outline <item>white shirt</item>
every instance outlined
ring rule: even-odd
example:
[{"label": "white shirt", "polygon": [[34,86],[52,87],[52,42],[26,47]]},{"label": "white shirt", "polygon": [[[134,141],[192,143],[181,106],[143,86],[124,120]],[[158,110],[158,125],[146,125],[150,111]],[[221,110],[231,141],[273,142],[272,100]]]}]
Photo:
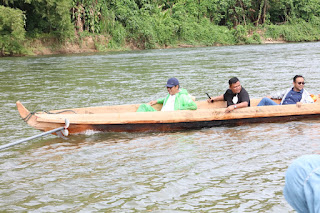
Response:
[{"label": "white shirt", "polygon": [[232,100],[234,104],[237,104],[238,100],[238,94],[235,95],[237,96],[234,96]]},{"label": "white shirt", "polygon": [[161,111],[174,111],[174,105],[176,96],[174,95],[170,95],[166,103],[162,108]]}]

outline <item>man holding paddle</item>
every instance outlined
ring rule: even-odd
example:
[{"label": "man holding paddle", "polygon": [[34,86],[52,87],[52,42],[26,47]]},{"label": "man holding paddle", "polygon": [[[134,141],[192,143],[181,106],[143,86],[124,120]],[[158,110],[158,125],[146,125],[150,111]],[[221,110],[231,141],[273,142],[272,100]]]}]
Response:
[{"label": "man holding paddle", "polygon": [[222,95],[211,98],[211,96],[208,100],[207,99],[208,103],[212,103],[215,101],[227,101],[227,107],[225,112],[231,112],[236,109],[239,108],[249,107],[250,105],[250,100],[248,92],[242,87],[238,78],[234,77],[229,80],[229,89],[223,94]]},{"label": "man holding paddle", "polygon": [[174,78],[170,78],[167,82],[166,86],[169,94],[164,98],[161,98],[157,100],[151,101],[147,104],[143,104],[139,106],[137,112],[144,112],[157,111],[152,106],[152,105],[159,104],[163,104],[161,111],[165,111],[186,110],[194,110],[198,109],[196,104],[188,93],[187,90],[180,88],[178,79]]}]

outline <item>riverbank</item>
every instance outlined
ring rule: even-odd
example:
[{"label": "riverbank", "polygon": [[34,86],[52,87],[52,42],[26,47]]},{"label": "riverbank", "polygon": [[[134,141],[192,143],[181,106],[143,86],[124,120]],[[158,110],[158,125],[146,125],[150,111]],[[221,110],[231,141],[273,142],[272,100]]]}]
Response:
[{"label": "riverbank", "polygon": [[[69,41],[63,42],[59,42],[55,39],[33,39],[29,41],[27,45],[28,53],[27,55],[41,56],[42,55],[69,54],[88,53],[92,53],[114,51],[137,50],[143,50],[139,44],[139,46],[131,42],[127,42],[123,47],[117,48],[108,48],[109,38],[104,36],[98,35],[100,36],[88,36],[79,40],[75,42]],[[207,46],[209,45],[194,44],[190,44],[181,42],[174,45],[170,45],[158,46],[153,49],[157,49],[180,48],[187,48]],[[288,42],[281,38],[277,39],[261,37],[261,42],[258,44],[271,44],[284,43]],[[227,46],[233,44],[224,44],[216,43],[211,46]],[[242,45],[241,43],[237,45]],[[250,35],[247,36],[250,37]]]},{"label": "riverbank", "polygon": [[16,53],[7,54],[7,56],[22,56],[33,55],[37,56],[42,55],[65,54],[90,53],[116,51],[128,51],[133,50],[156,49],[181,48],[218,46],[227,46],[253,44],[270,44],[292,42],[311,42],[320,40],[320,29],[317,28],[318,25],[303,22],[299,24],[273,25],[266,25],[262,27],[244,26],[240,25],[231,29],[221,26],[214,26],[207,31],[203,28],[201,32],[194,31],[189,33],[184,33],[183,37],[175,36],[172,40],[165,42],[160,42],[151,37],[147,39],[140,37],[123,37],[119,40],[117,37],[107,34],[106,35],[89,33],[75,33],[73,37],[62,39],[50,34],[42,34],[34,38],[27,37],[23,43],[23,50]]},{"label": "riverbank", "polygon": [[167,2],[159,1],[117,1],[113,2],[97,1],[87,1],[81,2],[66,0],[49,2],[45,1],[28,3],[6,2],[0,6],[0,20],[4,20],[0,24],[0,56],[37,55],[116,51],[135,49],[149,49],[185,47],[218,46],[252,44],[260,44],[286,41],[291,42],[320,41],[320,16],[316,2],[297,2],[290,4],[283,2],[269,2],[263,1],[259,3],[251,0],[245,3],[241,2],[225,1],[213,2],[207,1],[189,0]]}]

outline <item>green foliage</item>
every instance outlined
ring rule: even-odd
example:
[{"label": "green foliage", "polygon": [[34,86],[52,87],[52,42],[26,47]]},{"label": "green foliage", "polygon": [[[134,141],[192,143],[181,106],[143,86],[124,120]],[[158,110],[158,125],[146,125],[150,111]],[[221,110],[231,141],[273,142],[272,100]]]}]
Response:
[{"label": "green foliage", "polygon": [[260,44],[262,43],[260,35],[256,32],[254,32],[252,36],[247,39],[247,43],[250,44]]},{"label": "green foliage", "polygon": [[21,54],[25,51],[23,46],[23,42],[25,38],[25,34],[24,23],[25,17],[22,11],[18,9],[13,9],[8,7],[0,6],[0,55],[4,56],[5,55]]},{"label": "green foliage", "polygon": [[282,26],[282,34],[285,40],[288,41],[300,42],[301,41],[310,41],[319,40],[320,38],[320,30],[318,27],[314,27],[309,23],[303,22],[298,24],[292,25],[288,25]]},{"label": "green foliage", "polygon": [[320,17],[313,16],[313,18],[312,16],[309,22],[312,26],[316,27],[320,27]]},{"label": "green foliage", "polygon": [[273,25],[268,25],[267,27],[266,25],[266,29],[265,36],[268,37],[269,37],[273,39],[279,39],[282,34],[281,33],[281,28],[279,26]]},{"label": "green foliage", "polygon": [[175,43],[177,39],[176,36],[175,36],[178,30],[178,26],[175,24],[175,20],[171,17],[168,11],[166,11],[160,12],[160,10],[158,15],[153,15],[152,17],[152,21],[151,23],[154,28],[154,33],[156,37],[156,43],[160,45],[161,46],[167,46]]},{"label": "green foliage", "polygon": [[213,23],[217,25],[220,24],[224,24],[221,22],[225,22],[225,20],[228,14],[229,5],[228,1],[212,0],[204,0],[200,1],[200,7],[201,15],[208,18]]},{"label": "green foliage", "polygon": [[1,3],[3,4],[24,11],[26,18],[26,29],[29,36],[35,37],[44,33],[49,33],[58,38],[62,40],[66,38],[70,38],[73,34],[73,27],[71,23],[70,16],[70,11],[71,7],[70,0],[27,0],[15,1],[5,1]]},{"label": "green foliage", "polygon": [[[60,41],[72,38],[74,34],[78,40],[87,35],[93,36],[102,35],[109,40],[107,49],[120,49],[127,45],[143,48],[151,48],[171,46],[181,43],[198,45],[251,44],[261,43],[260,35],[255,32],[259,27],[264,26],[267,37],[275,39],[283,38],[288,41],[310,41],[319,40],[320,18],[320,0],[187,0],[19,0],[2,0],[0,4],[25,11],[27,36],[34,38],[42,38],[45,34],[56,38]],[[97,41],[97,49],[104,50],[106,44]]]},{"label": "green foliage", "polygon": [[298,23],[292,24],[288,24],[276,26],[277,25],[268,26],[265,35],[274,39],[278,39],[282,37],[285,41],[295,42],[306,41],[315,41],[320,40],[320,18],[313,18],[313,19],[312,23],[306,22],[300,19]]},{"label": "green foliage", "polygon": [[238,25],[235,30],[234,32],[234,36],[236,40],[236,42],[240,44],[244,44],[247,43],[247,37],[248,33],[245,27],[241,25]]},{"label": "green foliage", "polygon": [[204,19],[199,23],[195,22],[191,23],[186,21],[181,27],[179,36],[180,40],[184,41],[189,44],[198,44],[202,45],[211,46],[217,44],[234,44],[235,42],[232,32],[228,28],[211,24],[208,19]]},{"label": "green foliage", "polygon": [[111,40],[109,41],[108,48],[113,49],[118,49],[125,44],[125,40],[127,36],[126,30],[125,29],[120,23],[116,22],[110,30]]},{"label": "green foliage", "polygon": [[153,27],[152,23],[150,21],[150,17],[146,16],[133,16],[128,19],[128,24],[126,27],[128,34],[128,39],[138,47],[143,49],[145,48],[149,49],[150,48],[154,48],[156,43],[156,36]]}]

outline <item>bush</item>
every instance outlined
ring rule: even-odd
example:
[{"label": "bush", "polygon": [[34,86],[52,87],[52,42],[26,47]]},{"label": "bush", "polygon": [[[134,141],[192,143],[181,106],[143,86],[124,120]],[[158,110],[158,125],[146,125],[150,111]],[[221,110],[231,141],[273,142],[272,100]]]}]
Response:
[{"label": "bush", "polygon": [[306,22],[302,20],[301,19],[294,23],[295,24],[275,25],[271,25],[266,27],[266,33],[265,35],[274,39],[279,39],[277,38],[283,37],[285,41],[297,42],[304,41],[316,41],[320,39],[320,20],[316,17],[314,17],[310,22]]},{"label": "bush", "polygon": [[247,37],[248,33],[245,27],[241,25],[238,25],[234,31],[234,36],[236,40],[237,43],[242,44],[247,43]]},{"label": "bush", "polygon": [[300,42],[301,41],[314,41],[319,39],[319,35],[320,31],[319,28],[315,27],[314,28],[311,24],[305,22],[301,23],[292,25],[287,25],[281,26],[283,36],[286,41]]},{"label": "bush", "polygon": [[125,44],[125,39],[127,35],[125,28],[118,22],[115,22],[111,29],[110,30],[111,39],[108,44],[108,48],[113,49],[118,49]]},{"label": "bush", "polygon": [[252,39],[259,44],[261,44],[261,39],[260,35],[256,32],[254,32],[252,36]]},{"label": "bush", "polygon": [[280,26],[272,25],[270,25],[266,27],[266,29],[265,36],[267,37],[271,37],[273,39],[279,39],[281,35],[281,31]]},{"label": "bush", "polygon": [[22,11],[18,9],[14,9],[2,6],[0,6],[0,55],[4,56],[5,55],[21,54],[25,51],[23,46],[23,42],[25,38],[25,34],[24,23],[25,18],[23,13]]},{"label": "bush", "polygon": [[153,25],[156,37],[156,43],[160,45],[161,46],[167,46],[175,43],[176,42],[176,38],[175,34],[177,33],[178,26],[176,25],[167,10],[163,12],[160,12],[160,14],[154,15],[152,17],[152,25]]}]

